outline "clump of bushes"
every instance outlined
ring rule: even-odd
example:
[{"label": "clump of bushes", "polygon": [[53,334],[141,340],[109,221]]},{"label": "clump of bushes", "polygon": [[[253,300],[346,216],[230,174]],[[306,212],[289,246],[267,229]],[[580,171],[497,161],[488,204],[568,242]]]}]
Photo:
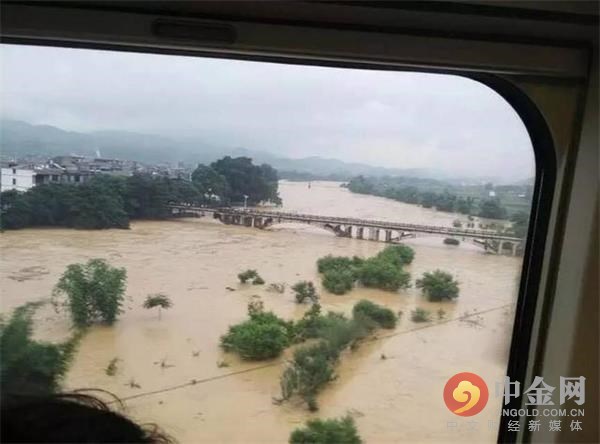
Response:
[{"label": "clump of bushes", "polygon": [[430,312],[427,310],[421,308],[417,308],[411,312],[411,320],[416,323],[430,322],[431,321]]},{"label": "clump of bushes", "polygon": [[368,300],[362,300],[353,306],[353,315],[356,319],[359,316],[365,316],[376,322],[380,327],[388,329],[396,328],[397,316],[392,310],[378,305]]},{"label": "clump of bushes", "polygon": [[367,287],[378,288],[391,291],[396,291],[401,288],[407,288],[410,284],[410,274],[401,268],[405,265],[410,264],[414,258],[414,250],[406,245],[396,245],[387,247],[375,256],[367,259],[363,259],[355,256],[351,258],[347,257],[337,257],[329,255],[319,259],[317,263],[318,270],[322,275],[322,285],[330,292],[336,294],[344,294],[351,290],[357,281]]},{"label": "clump of bushes", "polygon": [[289,438],[289,444],[361,444],[362,441],[358,434],[353,418],[348,415],[338,419],[328,419],[324,420],[318,419],[309,420],[304,428],[299,428],[293,431]]},{"label": "clump of bushes", "polygon": [[126,270],[122,268],[116,268],[109,265],[104,259],[91,259],[85,264],[72,264],[67,267],[53,291],[55,305],[58,305],[56,297],[66,294],[66,301],[63,305],[68,307],[74,324],[79,327],[83,327],[98,321],[113,325],[121,311],[126,285]]},{"label": "clump of bushes", "polygon": [[445,238],[443,242],[447,245],[452,245],[456,246],[460,244],[460,242],[458,239],[452,238]]},{"label": "clump of bushes", "polygon": [[252,269],[247,269],[247,270],[238,274],[238,279],[239,279],[241,283],[245,283],[249,281],[254,285],[261,285],[265,283],[264,279],[260,276],[256,270]]},{"label": "clump of bushes", "polygon": [[296,301],[299,303],[303,303],[307,299],[314,303],[317,303],[319,298],[314,285],[311,281],[300,281],[295,284],[292,288],[295,294]]},{"label": "clump of bushes", "polygon": [[334,364],[337,357],[334,349],[325,342],[318,342],[320,343],[305,347],[299,348],[294,352],[292,362],[285,370],[281,378],[280,383],[283,399],[289,399],[295,392],[307,402],[310,410],[314,411],[318,409],[315,397],[317,392],[327,383],[334,379]]},{"label": "clump of bushes", "polygon": [[32,318],[34,311],[42,304],[38,303],[30,303],[15,309],[9,320],[0,322],[0,374],[0,385],[2,389],[2,396],[11,394],[26,395],[43,395],[58,391],[61,379],[65,374],[81,334],[77,333],[69,340],[61,344],[56,344],[32,340],[33,323]]},{"label": "clump of bushes", "polygon": [[396,291],[402,288],[406,288],[410,286],[410,274],[402,269],[400,266],[396,265],[391,261],[386,260],[379,257],[367,259],[358,272],[358,278],[361,284],[367,287],[377,288],[390,291]]},{"label": "clump of bushes", "polygon": [[458,283],[451,274],[440,270],[436,270],[432,272],[427,272],[423,274],[422,278],[416,281],[416,287],[421,288],[423,293],[427,296],[430,301],[437,302],[444,300],[453,300],[459,296],[459,288]]},{"label": "clump of bushes", "polygon": [[405,245],[395,245],[386,247],[385,249],[378,253],[376,257],[385,261],[390,262],[395,265],[399,267],[411,264],[414,258],[415,254],[414,250],[410,247]]},{"label": "clump of bushes", "polygon": [[331,270],[338,269],[351,269],[359,267],[362,263],[363,259],[357,256],[352,257],[336,256],[328,255],[317,260],[317,265],[319,273],[324,273]]},{"label": "clump of bushes", "polygon": [[274,358],[280,355],[283,350],[290,344],[293,336],[293,323],[284,321],[271,312],[264,312],[261,304],[254,304],[250,303],[248,307],[249,319],[239,324],[229,327],[229,331],[221,337],[221,345],[224,350],[237,352],[242,358],[250,360],[262,360]]},{"label": "clump of bushes", "polygon": [[356,278],[354,271],[347,269],[340,268],[326,271],[323,275],[322,282],[323,287],[333,294],[340,295],[345,294],[353,288]]},{"label": "clump of bushes", "polygon": [[362,301],[355,305],[352,318],[348,318],[341,313],[329,312],[325,315],[321,314],[319,305],[315,304],[295,326],[296,339],[300,340],[312,338],[319,339],[318,343],[297,349],[290,364],[283,373],[280,382],[282,399],[288,399],[296,394],[306,401],[310,410],[317,410],[316,394],[327,383],[335,378],[335,366],[342,350],[348,347],[352,348],[378,326],[392,329],[396,322],[396,317],[392,312],[376,304]]}]

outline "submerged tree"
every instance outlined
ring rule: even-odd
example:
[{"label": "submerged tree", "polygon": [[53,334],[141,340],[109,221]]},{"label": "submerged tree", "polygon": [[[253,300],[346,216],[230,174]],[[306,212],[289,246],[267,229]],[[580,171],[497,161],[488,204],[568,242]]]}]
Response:
[{"label": "submerged tree", "polygon": [[292,286],[292,289],[295,293],[295,298],[298,303],[303,303],[307,299],[314,303],[317,303],[319,298],[317,294],[316,289],[314,285],[311,281],[301,281]]},{"label": "submerged tree", "polygon": [[288,442],[292,444],[360,444],[363,442],[358,434],[353,418],[348,415],[339,419],[325,419],[327,420],[315,419],[309,420],[304,428],[299,428],[293,431]]},{"label": "submerged tree", "polygon": [[91,259],[85,264],[71,264],[63,274],[54,289],[53,296],[66,295],[66,300],[64,304],[68,307],[74,324],[79,327],[83,327],[98,321],[113,325],[121,311],[126,284],[126,269],[111,267],[104,259]]},{"label": "submerged tree", "polygon": [[151,294],[147,296],[143,304],[143,308],[150,309],[158,307],[158,319],[161,319],[161,309],[167,309],[172,308],[173,304],[168,296],[162,293],[157,293],[155,294]]},{"label": "submerged tree", "polygon": [[264,279],[260,276],[256,270],[252,269],[248,269],[238,274],[238,279],[239,279],[241,283],[245,283],[250,280],[253,285],[261,285],[265,283]]},{"label": "submerged tree", "polygon": [[457,298],[459,294],[459,288],[458,283],[451,274],[440,270],[436,270],[432,272],[425,272],[422,277],[416,281],[416,287],[421,288],[423,293],[428,297],[430,301],[437,302],[444,300],[451,300]]}]

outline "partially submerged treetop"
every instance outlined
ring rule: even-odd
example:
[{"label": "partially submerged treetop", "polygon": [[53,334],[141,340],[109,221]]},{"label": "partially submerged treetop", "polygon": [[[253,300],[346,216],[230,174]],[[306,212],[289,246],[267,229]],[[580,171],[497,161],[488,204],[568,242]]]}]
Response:
[{"label": "partially submerged treetop", "polygon": [[[53,291],[54,297],[65,294],[67,300],[63,305],[68,307],[74,324],[79,327],[87,326],[95,322],[103,322],[112,325],[122,311],[121,307],[123,302],[126,285],[126,270],[122,268],[111,267],[104,259],[91,259],[85,264],[70,264],[59,280]],[[53,300],[56,306],[56,299]]]}]

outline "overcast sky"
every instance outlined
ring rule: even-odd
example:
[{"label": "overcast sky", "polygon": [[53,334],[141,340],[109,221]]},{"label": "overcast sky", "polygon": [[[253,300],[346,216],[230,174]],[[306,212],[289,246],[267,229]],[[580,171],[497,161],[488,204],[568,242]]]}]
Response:
[{"label": "overcast sky", "polygon": [[323,156],[381,166],[404,168],[439,168],[449,173],[473,176],[488,175],[513,179],[533,176],[533,157],[530,139],[519,117],[503,99],[490,89],[474,81],[456,76],[314,67],[187,57],[70,49],[1,45],[1,116],[76,131],[116,129],[170,136],[200,136],[206,143],[267,151],[287,157]]}]

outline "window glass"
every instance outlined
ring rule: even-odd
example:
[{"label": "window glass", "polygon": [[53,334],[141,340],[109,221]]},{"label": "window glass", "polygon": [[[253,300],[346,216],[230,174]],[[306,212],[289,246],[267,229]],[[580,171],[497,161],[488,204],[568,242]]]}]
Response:
[{"label": "window glass", "polygon": [[[157,424],[181,442],[284,442],[308,420],[350,417],[364,442],[496,441],[503,398],[495,390],[504,380],[535,174],[532,144],[516,112],[496,92],[472,80],[452,75],[366,70],[73,49],[2,45],[1,161],[23,164],[24,189],[3,189],[0,281],[3,291],[2,311],[5,321],[22,312],[34,329],[30,341],[72,342],[75,350],[61,380],[34,382],[33,390],[103,389],[120,397],[132,419]],[[477,403],[444,389],[454,375],[470,371],[486,383]]]}]

